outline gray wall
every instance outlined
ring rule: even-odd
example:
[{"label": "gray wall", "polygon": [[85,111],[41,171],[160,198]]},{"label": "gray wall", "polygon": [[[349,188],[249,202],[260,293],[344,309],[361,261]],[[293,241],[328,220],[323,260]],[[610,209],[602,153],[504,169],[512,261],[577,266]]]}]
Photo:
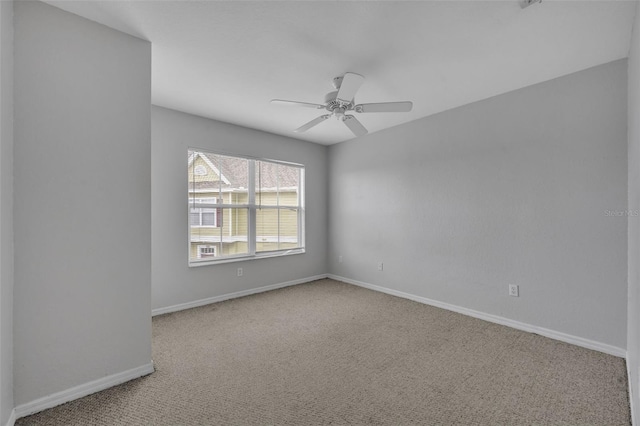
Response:
[{"label": "gray wall", "polygon": [[[630,396],[634,419],[639,420],[637,411],[640,407],[640,245],[640,217],[634,216],[628,216],[628,325],[627,348],[627,367],[629,371],[630,385]],[[628,207],[631,212],[640,212],[640,50],[640,14],[636,10],[628,67]]]},{"label": "gray wall", "polygon": [[[179,304],[273,284],[302,279],[326,273],[326,218],[327,212],[326,147],[195,116],[159,107],[152,107],[152,266],[153,308],[163,308]],[[306,165],[306,254],[188,268],[187,202],[187,147],[194,147],[223,153],[267,158],[300,163]],[[237,267],[243,267],[243,277],[237,277]]]},{"label": "gray wall", "polygon": [[14,305],[14,397],[17,405],[94,380],[148,364],[151,360],[150,251],[150,101],[151,44],[39,2],[15,2],[15,115],[14,190],[15,272]]},{"label": "gray wall", "polygon": [[3,1],[0,4],[0,424],[5,425],[13,407],[13,257],[13,172],[12,168],[13,156],[13,2]]},{"label": "gray wall", "polygon": [[[329,270],[332,274],[558,331],[624,349],[626,345],[627,279],[627,217],[606,217],[606,210],[623,212],[627,209],[626,60],[620,60],[382,131],[349,142],[331,146],[329,153],[330,211]],[[520,285],[521,298],[509,298],[507,290],[509,283]],[[376,262],[384,262],[384,271],[378,272]],[[345,262],[337,263],[341,254]]]}]

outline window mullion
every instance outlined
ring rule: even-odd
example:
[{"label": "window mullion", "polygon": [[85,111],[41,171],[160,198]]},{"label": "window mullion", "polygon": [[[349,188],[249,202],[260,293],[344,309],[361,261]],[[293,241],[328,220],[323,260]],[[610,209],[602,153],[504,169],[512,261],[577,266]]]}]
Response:
[{"label": "window mullion", "polygon": [[304,228],[305,224],[303,219],[305,214],[303,209],[304,203],[304,187],[305,189],[304,173],[303,169],[298,169],[298,180],[297,213],[298,233],[297,237],[300,245],[304,247],[305,246],[304,235],[305,237],[305,232]]},{"label": "window mullion", "polygon": [[249,205],[248,232],[247,238],[248,238],[249,255],[255,255],[256,251],[256,226],[255,183],[255,160],[248,160],[248,170],[249,174],[248,181],[248,201]]},{"label": "window mullion", "polygon": [[279,179],[280,171],[280,165],[276,163],[276,205],[278,206],[277,211],[277,249],[279,250],[281,247],[281,240],[280,217],[280,184]]}]

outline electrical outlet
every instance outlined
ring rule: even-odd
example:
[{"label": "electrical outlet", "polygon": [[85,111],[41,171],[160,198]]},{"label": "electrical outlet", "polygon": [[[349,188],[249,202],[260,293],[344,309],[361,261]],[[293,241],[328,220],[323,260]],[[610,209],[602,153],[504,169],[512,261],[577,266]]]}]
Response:
[{"label": "electrical outlet", "polygon": [[239,277],[243,276],[243,268],[237,268],[237,276]]},{"label": "electrical outlet", "polygon": [[338,262],[341,263],[343,263],[343,257],[341,254],[338,258]]},{"label": "electrical outlet", "polygon": [[514,284],[510,284],[509,287],[509,295],[513,297],[519,297],[519,286]]},{"label": "electrical outlet", "polygon": [[377,266],[378,271],[383,271],[383,262],[379,262]]}]

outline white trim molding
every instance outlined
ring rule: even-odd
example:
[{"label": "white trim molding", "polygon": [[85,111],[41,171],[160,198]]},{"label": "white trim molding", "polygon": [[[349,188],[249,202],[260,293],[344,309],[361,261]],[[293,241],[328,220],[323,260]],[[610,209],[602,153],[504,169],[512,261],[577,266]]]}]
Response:
[{"label": "white trim molding", "polygon": [[631,422],[632,426],[637,426],[638,424],[636,420],[636,415],[635,411],[636,405],[634,401],[635,397],[633,390],[632,381],[632,374],[633,374],[631,370],[630,363],[628,355],[627,354],[626,360],[626,364],[628,379],[628,393],[631,418]]},{"label": "white trim molding", "polygon": [[439,301],[379,286],[331,274],[327,274],[329,278],[339,281],[410,300],[455,312],[490,322],[510,327],[516,329],[537,334],[567,343],[601,352],[619,357],[626,358],[627,351],[625,349],[557,331],[521,322],[499,316],[478,311]]},{"label": "white trim molding", "polygon": [[6,424],[6,426],[14,426],[16,419],[16,412],[13,408]]},{"label": "white trim molding", "polygon": [[16,406],[14,410],[15,414],[13,419],[18,419],[83,397],[106,389],[143,376],[148,375],[154,372],[153,360],[150,363],[128,370],[108,376],[49,395],[24,404]]},{"label": "white trim molding", "polygon": [[226,294],[174,305],[155,309],[152,310],[152,316],[160,315],[197,307],[232,299],[273,290],[286,287],[305,283],[322,279],[327,278],[327,274],[313,276],[304,278],[265,286]]}]

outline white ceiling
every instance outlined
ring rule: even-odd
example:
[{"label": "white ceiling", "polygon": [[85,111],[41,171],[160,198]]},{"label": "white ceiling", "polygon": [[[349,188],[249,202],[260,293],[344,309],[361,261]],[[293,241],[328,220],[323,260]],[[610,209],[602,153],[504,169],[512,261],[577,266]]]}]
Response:
[{"label": "white ceiling", "polygon": [[271,105],[269,101],[274,98],[323,103],[324,94],[332,90],[332,78],[352,71],[366,78],[355,99],[359,103],[413,100],[413,112],[358,114],[358,119],[372,132],[379,130],[627,56],[636,4],[631,1],[565,1],[547,0],[521,10],[518,1],[429,1],[425,2],[371,1],[286,1],[113,1],[93,0],[89,1],[46,1],[53,5],[152,42],[152,96],[154,104],[247,127],[324,144],[340,142],[354,137],[342,123],[330,119],[301,135],[292,130],[327,111]]}]

